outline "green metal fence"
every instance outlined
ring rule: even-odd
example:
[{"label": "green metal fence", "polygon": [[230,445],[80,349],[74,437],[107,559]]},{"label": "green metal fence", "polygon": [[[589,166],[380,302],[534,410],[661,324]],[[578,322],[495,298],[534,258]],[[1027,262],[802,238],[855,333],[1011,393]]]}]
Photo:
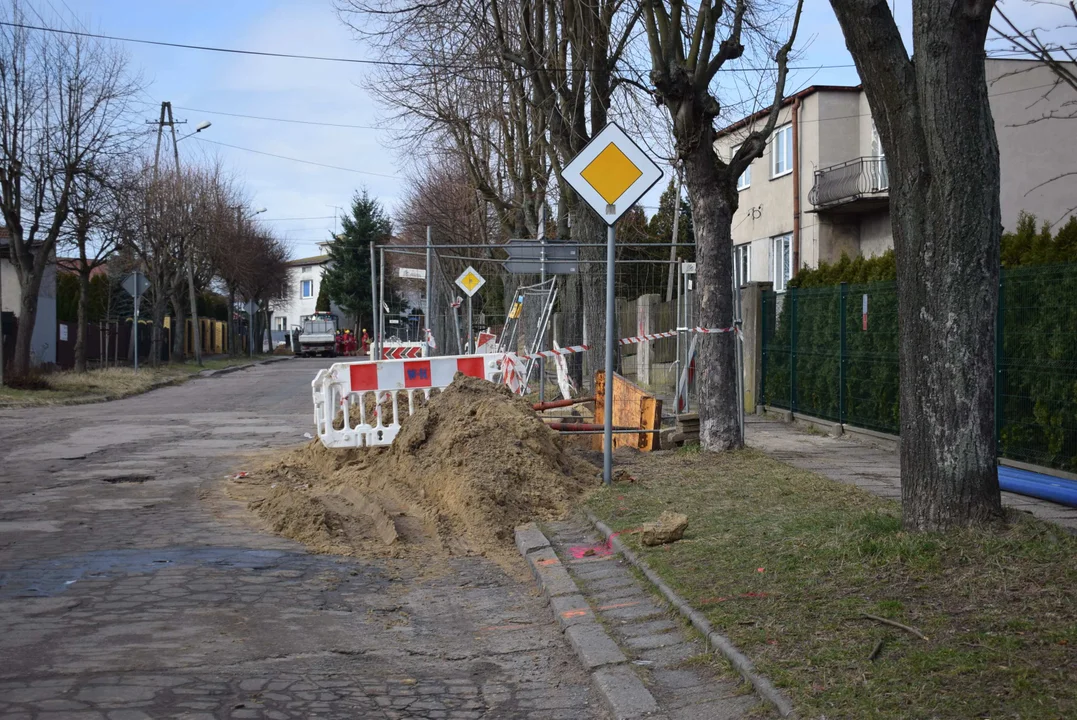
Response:
[{"label": "green metal fence", "polygon": [[[896,283],[888,282],[801,290],[793,289],[781,295],[770,292],[763,294],[762,396],[764,404],[829,420],[895,434],[899,432],[899,386]],[[1069,471],[1077,471],[1077,265],[1020,268],[1004,271],[1001,285],[997,353],[997,401],[996,416],[1000,456]]]}]

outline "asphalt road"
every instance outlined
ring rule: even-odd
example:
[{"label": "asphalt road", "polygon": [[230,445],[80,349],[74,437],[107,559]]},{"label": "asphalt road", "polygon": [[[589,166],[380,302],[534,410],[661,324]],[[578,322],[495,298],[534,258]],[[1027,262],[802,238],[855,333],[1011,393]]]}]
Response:
[{"label": "asphalt road", "polygon": [[308,554],[300,545],[260,530],[245,509],[223,495],[224,476],[241,469],[252,452],[304,442],[303,433],[312,430],[309,379],[329,360],[291,360],[186,383],[113,403],[0,412],[0,718],[385,718],[605,718],[585,675],[530,584],[514,580],[485,559],[456,559],[430,577],[394,563]]}]

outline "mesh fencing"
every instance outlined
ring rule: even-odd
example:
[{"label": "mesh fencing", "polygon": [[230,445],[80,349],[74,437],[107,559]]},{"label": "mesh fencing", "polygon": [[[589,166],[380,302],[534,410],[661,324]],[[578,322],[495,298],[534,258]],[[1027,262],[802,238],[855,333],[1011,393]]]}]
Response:
[{"label": "mesh fencing", "polygon": [[[895,435],[900,432],[898,307],[896,282],[762,293],[762,398],[766,405]],[[1077,265],[1014,268],[1002,272],[996,351],[996,420],[1000,457],[1077,472]]]}]

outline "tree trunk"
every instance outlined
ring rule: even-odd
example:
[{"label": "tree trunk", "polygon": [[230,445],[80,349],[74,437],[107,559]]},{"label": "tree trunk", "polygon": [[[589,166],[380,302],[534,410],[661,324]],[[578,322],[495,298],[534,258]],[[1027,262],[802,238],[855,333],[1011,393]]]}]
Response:
[{"label": "tree trunk", "polygon": [[985,40],[993,3],[954,3],[950,0],[915,0],[912,13],[916,65],[909,60],[886,3],[863,4],[863,0],[831,0],[863,82],[887,156],[890,176],[891,216],[897,264],[899,323],[901,462],[903,525],[908,530],[938,530],[1002,518],[997,472],[994,370],[1001,232],[998,147],[988,97],[983,58]]},{"label": "tree trunk", "polygon": [[[727,186],[718,170],[710,143],[699,145],[684,157],[685,178],[693,213],[693,227],[695,232],[700,326],[711,329],[732,327],[734,314],[732,279],[732,218],[737,206],[736,190]],[[703,449],[718,452],[743,447],[738,403],[735,334],[731,332],[702,334],[698,339],[696,370],[699,393],[700,442]]]},{"label": "tree trunk", "polygon": [[18,319],[14,352],[11,362],[11,370],[13,376],[23,375],[30,371],[31,365],[32,335],[36,323],[37,305],[38,296],[42,279],[42,274],[29,272],[30,278],[19,278],[29,280],[25,285],[20,284],[20,311]]},{"label": "tree trunk", "polygon": [[173,317],[174,321],[172,331],[172,354],[171,361],[181,363],[186,361],[186,341],[187,329],[186,322],[187,318],[186,309],[182,301],[183,292],[175,289],[170,296],[174,312]]},{"label": "tree trunk", "polygon": [[154,296],[153,313],[153,320],[151,336],[151,355],[149,359],[152,367],[159,367],[161,362],[161,351],[164,344],[164,335],[163,322],[166,310],[166,297],[163,292],[159,292]]},{"label": "tree trunk", "polygon": [[74,349],[75,372],[87,372],[86,348],[88,329],[88,312],[90,281],[89,271],[80,271],[78,275],[79,285],[79,296],[77,310],[77,323],[76,340]]}]

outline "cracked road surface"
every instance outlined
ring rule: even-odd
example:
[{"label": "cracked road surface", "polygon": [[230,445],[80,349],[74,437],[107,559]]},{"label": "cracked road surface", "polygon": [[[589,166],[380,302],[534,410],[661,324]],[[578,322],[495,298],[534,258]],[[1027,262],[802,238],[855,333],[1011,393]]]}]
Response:
[{"label": "cracked road surface", "polygon": [[301,442],[311,427],[309,381],[327,361],[292,360],[183,384],[107,404],[0,411],[0,718],[397,718],[606,718],[605,711],[530,583],[517,581],[483,558],[458,558],[431,575],[400,563],[308,554],[300,545],[260,530],[244,509],[221,492],[225,474],[241,470],[250,453]]}]

